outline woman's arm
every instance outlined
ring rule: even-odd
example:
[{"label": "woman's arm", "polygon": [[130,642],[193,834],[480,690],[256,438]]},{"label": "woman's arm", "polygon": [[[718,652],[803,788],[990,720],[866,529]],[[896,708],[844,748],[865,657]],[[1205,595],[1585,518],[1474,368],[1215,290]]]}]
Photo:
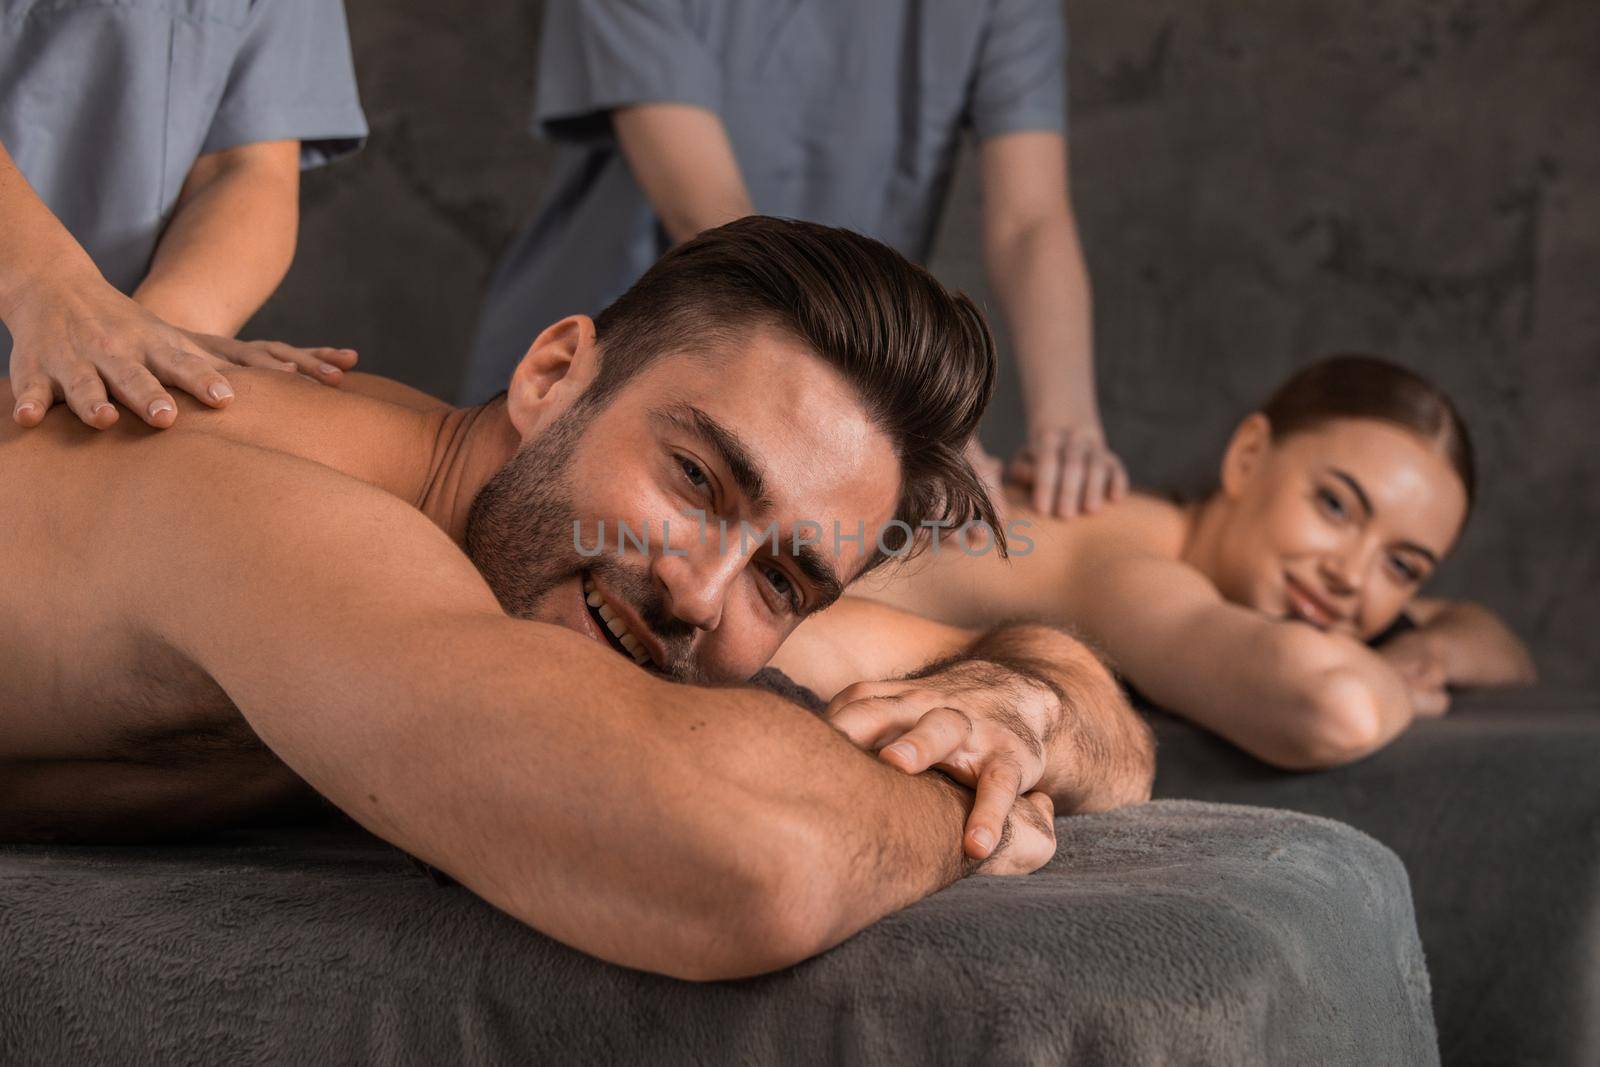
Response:
[{"label": "woman's arm", "polygon": [[1440,662],[1445,684],[1453,686],[1504,686],[1531,685],[1537,681],[1537,667],[1527,647],[1495,613],[1483,606],[1472,602],[1418,599],[1407,610],[1417,627],[1413,634],[1427,643]]}]

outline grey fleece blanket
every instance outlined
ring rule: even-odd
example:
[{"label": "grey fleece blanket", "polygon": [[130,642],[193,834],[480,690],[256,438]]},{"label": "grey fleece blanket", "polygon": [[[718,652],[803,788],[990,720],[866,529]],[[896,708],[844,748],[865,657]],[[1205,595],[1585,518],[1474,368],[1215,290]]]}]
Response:
[{"label": "grey fleece blanket", "polygon": [[459,888],[439,888],[397,851],[352,826],[240,833],[185,847],[0,847],[0,1063],[380,1063],[671,1062],[1406,1064],[1438,1061],[1428,988],[1405,869],[1384,846],[1337,822],[1264,809],[1165,801],[1123,812],[1059,819],[1060,853],[1044,871],[1023,879],[972,878],[886,919],[822,956],[777,974],[741,982],[693,985],[598,962],[520,925]]}]

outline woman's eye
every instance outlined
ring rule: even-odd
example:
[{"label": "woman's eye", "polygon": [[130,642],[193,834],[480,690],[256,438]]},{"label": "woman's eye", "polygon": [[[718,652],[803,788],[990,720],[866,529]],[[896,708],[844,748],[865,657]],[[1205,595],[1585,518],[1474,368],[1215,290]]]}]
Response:
[{"label": "woman's eye", "polygon": [[690,484],[698,488],[703,488],[709,484],[709,480],[702,468],[692,460],[681,456],[678,461],[684,475]]},{"label": "woman's eye", "polygon": [[1332,516],[1336,518],[1343,518],[1346,514],[1346,510],[1336,494],[1327,489],[1318,489],[1316,495],[1319,505]]},{"label": "woman's eye", "polygon": [[1409,583],[1416,583],[1421,581],[1422,577],[1421,571],[1414,566],[1398,556],[1391,556],[1390,561],[1392,569],[1405,581]]}]

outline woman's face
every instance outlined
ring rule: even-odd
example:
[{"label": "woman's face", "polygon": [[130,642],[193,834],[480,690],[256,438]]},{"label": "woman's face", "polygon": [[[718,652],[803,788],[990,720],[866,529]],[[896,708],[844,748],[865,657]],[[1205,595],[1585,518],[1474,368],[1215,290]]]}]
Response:
[{"label": "woman's face", "polygon": [[1453,546],[1469,506],[1464,485],[1447,458],[1429,441],[1387,421],[1342,418],[1274,441],[1266,418],[1258,413],[1245,420],[1234,435],[1223,463],[1224,518],[1213,563],[1213,579],[1225,598],[1278,617],[1297,618],[1324,630],[1343,632],[1365,641],[1381,633],[1391,624]]}]

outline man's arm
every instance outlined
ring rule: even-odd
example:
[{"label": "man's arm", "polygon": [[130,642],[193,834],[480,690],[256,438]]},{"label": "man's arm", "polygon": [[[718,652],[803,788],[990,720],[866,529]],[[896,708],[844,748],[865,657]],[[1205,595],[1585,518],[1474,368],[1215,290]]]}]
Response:
[{"label": "man's arm", "polygon": [[168,322],[196,333],[232,337],[275,291],[291,264],[297,240],[300,144],[296,139],[248,144],[198,157],[187,175],[172,216],[159,239],[148,273],[132,294],[135,300]]},{"label": "man's arm", "polygon": [[[1036,754],[1041,765],[1036,781],[1024,777],[1020,787],[1045,790],[1060,811],[1104,810],[1149,799],[1154,770],[1154,749],[1148,729],[1128,703],[1112,674],[1087,646],[1052,626],[1022,623],[998,626],[984,633],[949,626],[866,599],[847,596],[797,629],[772,664],[831,702],[832,721],[860,745],[883,750],[892,743],[905,743],[917,750],[895,764],[916,771],[962,756],[963,745],[941,750],[942,729],[934,719],[923,729],[914,725],[930,711],[976,717],[984,714],[977,701],[963,704],[948,685],[929,685],[936,675],[959,675],[964,665],[972,668],[969,686],[981,690],[988,671],[993,692],[1011,695],[998,706],[1002,740],[1008,732],[1023,742],[1013,754],[1024,765]],[[984,824],[984,812],[976,808],[968,832]],[[851,689],[860,693],[852,709]]]},{"label": "man's arm", "polygon": [[1032,480],[1031,501],[1037,511],[1066,516],[1097,510],[1102,503],[1120,498],[1127,490],[1127,474],[1106,444],[1097,406],[1093,369],[1092,313],[1089,282],[1069,198],[1066,138],[1056,132],[1026,130],[984,140],[981,151],[985,257],[988,273],[1006,318],[1017,357],[1030,442],[1014,472]]},{"label": "man's arm", "polygon": [[754,209],[721,117],[702,107],[676,103],[648,103],[618,109],[612,113],[612,123],[620,148],[635,178],[674,244],[684,242],[702,231],[750,214]]},{"label": "man's arm", "polygon": [[[570,945],[618,963],[690,978],[730,978],[784,966],[831,946],[879,917],[936,890],[972,868],[960,855],[965,792],[928,776],[907,777],[866,757],[805,710],[767,692],[678,686],[639,670],[606,647],[556,627],[507,618],[467,558],[423,516],[389,495],[300,461],[263,463],[251,450],[220,447],[184,453],[185,479],[134,478],[106,520],[133,529],[138,515],[205,514],[204,537],[168,539],[150,547],[186,584],[151,608],[131,593],[129,607],[215,678],[268,746],[312,786],[374,832],[451,875],[501,909]],[[1055,847],[1041,808],[1024,801],[1011,821],[1011,841],[981,870],[1002,873],[1039,866]]]}]

